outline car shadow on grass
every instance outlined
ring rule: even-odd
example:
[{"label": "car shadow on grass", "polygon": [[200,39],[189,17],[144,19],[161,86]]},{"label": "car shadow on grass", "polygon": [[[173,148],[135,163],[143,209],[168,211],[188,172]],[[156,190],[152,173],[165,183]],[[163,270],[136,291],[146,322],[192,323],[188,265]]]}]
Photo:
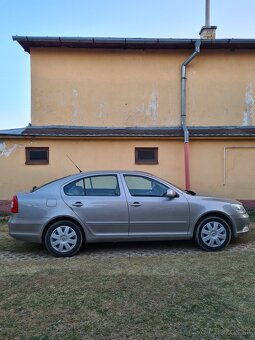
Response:
[{"label": "car shadow on grass", "polygon": [[[199,253],[204,252],[191,240],[171,240],[167,241],[153,241],[125,242],[93,243],[84,245],[77,256],[102,257],[112,257],[145,256],[156,256],[176,254]],[[10,237],[7,232],[7,229],[1,227],[0,234],[0,259],[35,259],[50,258],[52,257],[47,251],[43,245],[39,244],[16,240]],[[255,224],[253,224],[250,233],[246,234],[241,237],[234,239],[226,249],[226,251],[244,249],[251,247],[255,249]]]},{"label": "car shadow on grass", "polygon": [[[178,253],[199,252],[201,251],[192,240],[176,241],[169,241],[124,242],[94,243],[84,245],[79,252],[78,257],[82,256],[97,257],[111,257],[142,256],[163,255],[169,253]],[[15,240],[7,235],[2,239],[0,241],[0,257],[15,258],[29,258],[33,259],[40,258],[50,258],[51,256],[43,245],[39,244],[16,240]]]}]

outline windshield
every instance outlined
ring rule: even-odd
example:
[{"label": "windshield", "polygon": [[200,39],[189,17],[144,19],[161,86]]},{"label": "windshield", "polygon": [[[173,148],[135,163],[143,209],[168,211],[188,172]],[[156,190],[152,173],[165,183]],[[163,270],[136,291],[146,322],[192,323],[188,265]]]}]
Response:
[{"label": "windshield", "polygon": [[196,192],[189,190],[185,190],[181,188],[176,185],[164,180],[165,182],[169,184],[169,185],[174,187],[179,190],[186,193],[187,194],[194,196],[196,195]]},{"label": "windshield", "polygon": [[176,185],[169,182],[165,180],[164,181],[164,182],[170,185],[170,186],[175,188],[183,192],[185,192],[185,190],[181,188]]}]

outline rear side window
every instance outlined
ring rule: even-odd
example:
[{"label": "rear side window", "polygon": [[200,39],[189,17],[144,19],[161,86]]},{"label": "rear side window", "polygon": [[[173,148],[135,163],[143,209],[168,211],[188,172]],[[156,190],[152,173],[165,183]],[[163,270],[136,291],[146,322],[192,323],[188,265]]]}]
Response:
[{"label": "rear side window", "polygon": [[64,188],[64,193],[69,196],[120,196],[120,191],[117,176],[115,175],[105,175],[101,176],[98,176],[92,176],[77,180],[71,183],[67,184]]},{"label": "rear side window", "polygon": [[75,181],[68,184],[64,187],[64,193],[69,196],[84,196],[85,194],[84,179],[80,179],[80,180]]}]

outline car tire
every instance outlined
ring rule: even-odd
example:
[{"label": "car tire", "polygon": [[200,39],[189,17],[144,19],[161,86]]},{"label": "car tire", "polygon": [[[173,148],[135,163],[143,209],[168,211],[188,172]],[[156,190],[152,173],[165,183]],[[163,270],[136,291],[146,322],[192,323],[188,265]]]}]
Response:
[{"label": "car tire", "polygon": [[199,247],[204,250],[213,252],[214,251],[218,251],[224,249],[229,243],[231,239],[231,229],[229,223],[224,219],[220,217],[216,216],[208,216],[200,221],[196,228],[195,235],[195,240]]},{"label": "car tire", "polygon": [[63,220],[54,223],[50,226],[45,235],[45,240],[44,238],[45,245],[48,251],[53,255],[57,257],[70,257],[76,254],[80,249],[83,242],[83,235],[81,229],[75,223],[70,221]]}]

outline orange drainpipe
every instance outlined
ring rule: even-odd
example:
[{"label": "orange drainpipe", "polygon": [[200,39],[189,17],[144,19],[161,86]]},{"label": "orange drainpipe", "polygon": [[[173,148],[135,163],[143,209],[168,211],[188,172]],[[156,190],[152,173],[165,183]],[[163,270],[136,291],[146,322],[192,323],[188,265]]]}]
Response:
[{"label": "orange drainpipe", "polygon": [[190,172],[189,157],[190,153],[189,148],[189,142],[184,142],[184,156],[185,174],[185,188],[186,190],[190,190]]},{"label": "orange drainpipe", "polygon": [[189,161],[190,157],[189,146],[189,133],[188,129],[186,125],[186,67],[200,52],[200,50],[201,40],[196,40],[195,46],[195,50],[191,56],[186,59],[182,65],[181,70],[181,126],[183,130],[184,134],[184,157],[185,179],[185,188],[186,190],[190,190],[190,168]]}]

